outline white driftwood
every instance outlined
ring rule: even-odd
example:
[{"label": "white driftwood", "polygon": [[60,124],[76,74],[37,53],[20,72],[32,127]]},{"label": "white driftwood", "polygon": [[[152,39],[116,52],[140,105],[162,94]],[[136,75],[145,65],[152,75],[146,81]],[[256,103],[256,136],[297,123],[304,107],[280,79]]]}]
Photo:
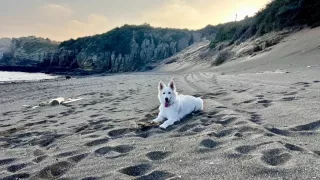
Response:
[{"label": "white driftwood", "polygon": [[65,98],[62,97],[58,97],[58,98],[50,100],[49,103],[49,104],[53,106],[58,105],[65,101]]},{"label": "white driftwood", "polygon": [[70,98],[65,101],[61,103],[63,104],[66,104],[77,101],[84,99],[82,98],[72,99]]}]

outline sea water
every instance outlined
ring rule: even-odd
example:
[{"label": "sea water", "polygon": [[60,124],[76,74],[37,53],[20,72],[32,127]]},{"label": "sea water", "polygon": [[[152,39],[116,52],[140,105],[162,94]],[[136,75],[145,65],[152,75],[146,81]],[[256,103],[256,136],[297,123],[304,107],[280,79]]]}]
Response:
[{"label": "sea water", "polygon": [[57,77],[55,76],[49,75],[42,73],[32,73],[18,72],[14,72],[0,71],[0,82],[5,82],[22,81],[34,81],[48,79],[53,79]]}]

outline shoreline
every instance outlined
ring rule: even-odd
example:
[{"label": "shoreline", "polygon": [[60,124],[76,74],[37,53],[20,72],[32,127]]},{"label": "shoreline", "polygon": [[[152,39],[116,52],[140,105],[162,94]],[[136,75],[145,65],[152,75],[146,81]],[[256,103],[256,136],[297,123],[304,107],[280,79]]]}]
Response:
[{"label": "shoreline", "polygon": [[0,65],[0,71],[17,72],[36,73],[40,73],[56,75],[75,75],[82,76],[96,74],[100,74],[104,72],[91,71],[87,71],[79,69],[64,68],[48,67],[43,67],[35,65],[36,66],[29,66],[11,65]]},{"label": "shoreline", "polygon": [[39,83],[48,82],[61,81],[67,79],[62,77],[57,76],[56,78],[49,79],[33,80],[22,80],[6,81],[0,81],[0,86],[5,85],[19,84],[32,83]]}]

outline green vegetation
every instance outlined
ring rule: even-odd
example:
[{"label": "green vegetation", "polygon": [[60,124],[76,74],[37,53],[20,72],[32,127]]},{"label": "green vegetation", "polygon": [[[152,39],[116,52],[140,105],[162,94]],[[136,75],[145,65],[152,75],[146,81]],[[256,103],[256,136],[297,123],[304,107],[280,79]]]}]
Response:
[{"label": "green vegetation", "polygon": [[47,39],[42,38],[38,38],[34,36],[28,36],[30,37],[13,38],[12,40],[12,44],[14,44],[16,49],[22,49],[28,54],[34,53],[40,50],[48,52],[56,50],[59,44],[58,42],[52,41],[50,39],[46,38]]},{"label": "green vegetation", "polygon": [[215,48],[217,43],[226,41],[232,44],[237,41],[242,41],[254,36],[261,36],[272,31],[277,31],[282,30],[286,28],[297,26],[307,25],[311,27],[315,27],[320,25],[320,0],[274,0],[268,4],[265,8],[259,11],[254,17],[250,18],[237,22],[232,22],[215,26],[218,30],[217,29],[217,34],[213,41],[211,42],[210,47]]},{"label": "green vegetation", "polygon": [[[146,39],[153,40],[156,45],[161,42],[167,42],[176,41],[186,36],[189,31],[187,30],[174,29],[164,28],[154,28],[148,24],[140,25],[126,25],[112,29],[112,30],[102,34],[89,37],[78,38],[77,40],[71,39],[67,41],[62,42],[59,47],[70,50],[76,50],[77,52],[84,51],[87,53],[112,52],[124,54],[129,54],[131,50],[131,44],[133,35],[135,40],[140,46],[145,38]],[[170,31],[169,35],[166,34]],[[154,36],[157,35],[157,37]]]},{"label": "green vegetation", "polygon": [[232,41],[232,40],[240,38],[241,35],[247,31],[247,30],[250,26],[252,22],[252,18],[247,18],[241,21],[225,23],[226,24],[220,24],[216,26],[217,31],[214,40],[211,41],[210,46],[210,47],[215,48],[217,43],[227,41]]},{"label": "green vegetation", "polygon": [[229,50],[224,50],[220,52],[219,53],[216,58],[215,61],[212,62],[213,67],[214,66],[218,66],[225,62],[227,60],[232,56],[232,52]]}]

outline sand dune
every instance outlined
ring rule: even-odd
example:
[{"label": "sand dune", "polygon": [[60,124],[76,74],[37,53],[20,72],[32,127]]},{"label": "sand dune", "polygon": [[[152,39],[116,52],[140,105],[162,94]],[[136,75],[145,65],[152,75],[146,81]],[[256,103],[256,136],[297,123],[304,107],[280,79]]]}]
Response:
[{"label": "sand dune", "polygon": [[[0,85],[0,178],[5,179],[121,179],[292,179],[319,179],[320,151],[319,139],[320,135],[320,75],[319,62],[320,52],[319,45],[320,28],[309,30],[304,30],[288,37],[270,51],[253,57],[236,60],[214,68],[203,63],[200,70],[170,72],[180,61],[161,66],[153,72],[124,74],[108,76],[99,76],[66,80]],[[202,97],[205,102],[205,108],[203,112],[193,114],[165,131],[156,127],[148,126],[148,121],[156,117],[158,112],[157,87],[159,80],[168,81],[174,76],[177,86],[178,92]],[[56,97],[84,98],[82,100],[63,105],[41,107],[33,109],[22,105],[35,105]]]}]

